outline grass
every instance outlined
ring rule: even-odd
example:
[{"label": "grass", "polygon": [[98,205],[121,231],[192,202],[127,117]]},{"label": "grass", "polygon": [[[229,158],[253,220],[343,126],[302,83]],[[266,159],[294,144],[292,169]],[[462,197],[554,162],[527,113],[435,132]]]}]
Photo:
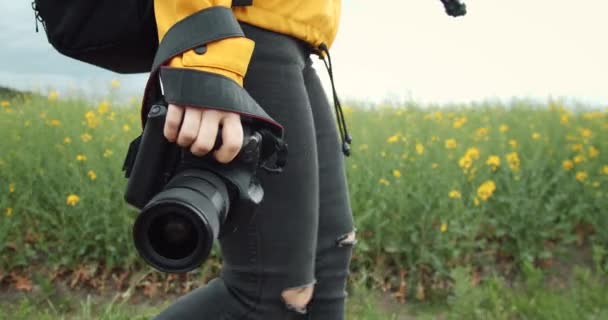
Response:
[{"label": "grass", "polygon": [[[593,272],[589,268],[575,267],[568,279],[562,279],[559,284],[548,284],[547,277],[541,270],[528,266],[521,279],[514,283],[510,283],[498,276],[491,277],[475,286],[467,269],[455,269],[452,273],[455,283],[455,290],[446,303],[430,303],[397,304],[389,297],[359,286],[348,299],[347,320],[409,320],[414,319],[429,320],[433,319],[458,320],[462,319],[481,320],[491,319],[502,320],[520,319],[549,320],[608,319],[608,289],[606,277]],[[124,319],[135,320],[150,319],[166,306],[169,302],[131,304],[117,294],[112,298],[103,298],[69,293],[65,296],[41,298],[28,295],[14,296],[8,301],[0,302],[0,320],[8,319],[15,320],[80,320],[120,320]]]},{"label": "grass", "polygon": [[[350,195],[358,233],[358,242],[352,260],[352,281],[372,292],[388,292],[396,301],[448,303],[458,290],[457,271],[464,270],[476,281],[488,280],[489,292],[475,287],[484,297],[499,291],[509,292],[509,281],[530,267],[548,272],[553,270],[557,258],[572,247],[594,251],[593,269],[600,274],[608,272],[608,217],[605,213],[608,203],[608,114],[596,108],[584,107],[574,110],[554,100],[541,105],[523,101],[516,101],[507,105],[495,103],[447,106],[377,106],[366,109],[347,106],[345,113],[354,138],[353,155],[347,160]],[[112,100],[119,88],[112,87],[103,101],[87,101],[52,91],[46,96],[0,93],[0,234],[0,290],[29,292],[33,283],[49,286],[57,282],[67,283],[72,290],[85,289],[100,290],[106,281],[119,292],[136,282],[135,289],[151,294],[150,286],[171,280],[167,275],[150,272],[134,251],[130,231],[136,213],[122,201],[126,182],[120,170],[128,143],[141,132],[137,101],[119,105]],[[216,250],[204,266],[166,289],[171,294],[183,293],[191,284],[200,285],[218,272],[222,258]],[[360,313],[385,319],[390,316],[375,309],[376,303],[363,300],[351,307]],[[23,310],[51,312],[51,316],[59,316],[46,298],[39,302],[26,301]],[[475,317],[463,305],[476,305],[473,301],[462,305],[450,303],[450,312]],[[86,301],[76,305],[68,304],[68,313],[79,315],[90,309]],[[498,295],[498,300],[517,305],[521,290],[513,287],[514,296]],[[128,306],[117,302],[106,304],[112,314]],[[566,293],[558,293],[549,304],[573,299]],[[510,280],[502,286],[495,276]],[[143,273],[147,276],[137,281],[132,276]],[[53,302],[57,311],[64,304]],[[467,301],[465,296],[453,301]]]}]

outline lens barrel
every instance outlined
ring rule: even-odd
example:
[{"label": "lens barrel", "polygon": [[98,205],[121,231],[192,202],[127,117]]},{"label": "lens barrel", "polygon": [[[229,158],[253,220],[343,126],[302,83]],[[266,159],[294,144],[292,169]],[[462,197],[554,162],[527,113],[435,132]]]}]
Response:
[{"label": "lens barrel", "polygon": [[133,226],[133,235],[135,246],[141,256],[146,262],[159,271],[171,273],[179,273],[191,271],[202,264],[208,257],[212,249],[214,241],[218,236],[220,227],[225,220],[230,204],[230,195],[227,187],[222,179],[210,171],[194,169],[190,169],[179,173],[142,209]]}]

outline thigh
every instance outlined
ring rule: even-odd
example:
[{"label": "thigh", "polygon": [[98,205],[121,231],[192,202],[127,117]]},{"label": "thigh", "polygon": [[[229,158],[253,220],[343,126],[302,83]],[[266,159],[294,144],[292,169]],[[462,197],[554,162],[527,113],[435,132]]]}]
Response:
[{"label": "thigh", "polygon": [[264,189],[264,199],[258,207],[249,227],[240,229],[221,240],[222,254],[224,258],[223,276],[230,286],[239,286],[245,281],[251,281],[251,296],[254,296],[253,283],[258,283],[259,289],[257,294],[262,301],[260,308],[280,300],[282,291],[289,288],[311,285],[315,282],[314,271],[318,221],[318,199],[319,195],[317,155],[314,122],[302,71],[304,59],[296,49],[293,54],[288,52],[293,47],[281,48],[282,42],[264,38],[253,38],[256,42],[256,50],[250,63],[244,83],[245,88],[270,116],[283,125],[285,129],[285,140],[288,145],[287,165],[281,174],[273,175],[260,170],[257,175]]}]

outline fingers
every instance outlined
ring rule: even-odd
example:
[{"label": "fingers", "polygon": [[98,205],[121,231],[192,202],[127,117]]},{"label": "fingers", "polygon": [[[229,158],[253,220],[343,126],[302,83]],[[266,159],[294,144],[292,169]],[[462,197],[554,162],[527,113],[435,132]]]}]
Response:
[{"label": "fingers", "polygon": [[208,109],[203,111],[202,115],[202,119],[196,140],[191,146],[190,151],[195,155],[199,156],[203,156],[213,149],[218,132],[218,127],[220,123],[221,117],[221,113],[215,110],[210,110]]},{"label": "fingers", "polygon": [[233,160],[238,155],[243,143],[243,130],[239,115],[235,113],[228,113],[221,119],[222,127],[222,146],[214,154],[216,160],[222,163],[227,163]]},{"label": "fingers", "polygon": [[168,111],[166,117],[164,128],[164,135],[170,142],[174,142],[177,138],[182,119],[184,112],[184,108],[169,103]]},{"label": "fingers", "polygon": [[197,138],[201,124],[201,121],[203,110],[199,108],[186,108],[182,125],[177,138],[177,144],[183,147],[189,147]]},{"label": "fingers", "polygon": [[220,125],[222,125],[222,145],[214,154],[217,161],[223,163],[227,163],[233,160],[238,155],[243,143],[243,130],[240,119],[240,115],[234,113],[194,107],[184,107],[171,104],[170,103],[165,121],[164,132],[165,137],[171,142],[176,142],[180,147],[189,148],[192,153],[197,156],[203,156],[210,152],[214,146]]}]

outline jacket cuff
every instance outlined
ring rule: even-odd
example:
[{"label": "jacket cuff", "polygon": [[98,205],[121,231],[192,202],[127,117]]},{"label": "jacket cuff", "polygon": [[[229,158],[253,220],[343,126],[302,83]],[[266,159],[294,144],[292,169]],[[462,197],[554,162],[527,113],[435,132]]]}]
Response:
[{"label": "jacket cuff", "polygon": [[189,50],[171,59],[168,65],[175,68],[185,68],[209,72],[222,75],[231,79],[242,86],[255,45],[254,41],[244,37],[232,37],[208,43],[193,50]]},{"label": "jacket cuff", "polygon": [[269,116],[265,111],[249,94],[244,88],[225,76],[214,73],[190,69],[166,67],[162,67],[160,71],[160,77],[165,93],[164,98],[165,102],[179,105],[197,107],[202,107],[224,111],[237,113],[251,120],[259,123],[274,133],[279,137],[283,136],[283,127]]}]

